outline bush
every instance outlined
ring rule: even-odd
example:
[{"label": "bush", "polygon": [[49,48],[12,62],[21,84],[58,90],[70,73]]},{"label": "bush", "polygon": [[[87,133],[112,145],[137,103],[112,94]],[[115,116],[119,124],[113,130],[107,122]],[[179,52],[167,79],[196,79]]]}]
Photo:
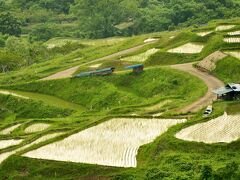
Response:
[{"label": "bush", "polygon": [[144,179],[149,180],[157,180],[166,178],[172,175],[170,174],[172,173],[164,171],[157,168],[153,168],[153,169],[148,170],[146,174],[146,178]]},{"label": "bush", "polygon": [[34,29],[32,31],[30,34],[30,41],[46,41],[56,36],[57,36],[57,35],[53,27],[48,26],[50,25],[44,25],[46,26],[41,25]]},{"label": "bush", "polygon": [[212,178],[212,173],[213,171],[211,166],[206,165],[204,166],[203,167],[201,171],[201,174],[200,179],[203,180],[207,180]]},{"label": "bush", "polygon": [[85,47],[86,46],[75,42],[67,42],[67,43],[60,47],[55,47],[49,50],[51,54],[61,54],[65,55],[75,50],[80,49]]},{"label": "bush", "polygon": [[19,68],[23,65],[25,64],[21,57],[20,57],[15,54],[9,53],[11,52],[4,51],[0,51],[0,72],[4,73],[10,71],[15,70]]},{"label": "bush", "polygon": [[5,40],[1,38],[0,39],[0,48],[5,46]]},{"label": "bush", "polygon": [[226,167],[218,169],[214,174],[214,179],[234,179],[236,178],[237,180],[237,175],[239,178],[239,175],[236,174],[239,172],[237,172],[239,168],[239,165],[237,163],[233,162],[228,164],[227,163]]}]

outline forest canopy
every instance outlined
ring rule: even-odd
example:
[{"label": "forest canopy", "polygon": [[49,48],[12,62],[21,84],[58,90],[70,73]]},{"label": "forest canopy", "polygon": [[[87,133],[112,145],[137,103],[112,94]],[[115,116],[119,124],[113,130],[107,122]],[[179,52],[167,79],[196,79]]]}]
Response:
[{"label": "forest canopy", "polygon": [[[23,31],[19,29],[12,29],[2,25],[0,27],[1,34],[19,35],[20,33],[33,35],[32,39],[40,40],[44,41],[52,37],[62,35],[71,37],[90,38],[99,38],[108,37],[116,35],[129,35],[175,29],[177,27],[185,27],[191,25],[202,25],[213,19],[236,17],[240,16],[240,4],[238,1],[230,0],[147,0],[62,0],[18,0],[10,1],[0,0],[0,8],[1,12],[0,19],[6,18],[15,23],[17,28],[21,24]],[[38,37],[40,31],[47,34]]]}]

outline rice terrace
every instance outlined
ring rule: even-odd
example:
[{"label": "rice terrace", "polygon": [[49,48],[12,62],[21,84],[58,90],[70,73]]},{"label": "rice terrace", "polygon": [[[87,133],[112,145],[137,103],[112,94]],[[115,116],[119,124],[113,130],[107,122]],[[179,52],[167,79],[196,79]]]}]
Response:
[{"label": "rice terrace", "polygon": [[0,166],[0,179],[33,180],[71,180],[195,180],[240,180],[240,3],[236,0],[196,1],[137,0],[133,1],[117,0],[100,0],[96,1],[82,0],[15,0],[0,0]]}]

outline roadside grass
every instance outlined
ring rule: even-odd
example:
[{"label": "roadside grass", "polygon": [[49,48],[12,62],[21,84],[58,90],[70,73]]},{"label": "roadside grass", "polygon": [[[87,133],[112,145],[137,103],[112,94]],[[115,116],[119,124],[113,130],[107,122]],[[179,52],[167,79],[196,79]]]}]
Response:
[{"label": "roadside grass", "polygon": [[216,68],[212,73],[222,80],[226,83],[240,83],[240,60],[233,57],[227,57],[217,62]]},{"label": "roadside grass", "polygon": [[225,111],[228,115],[232,115],[239,114],[240,112],[240,102],[239,100],[233,101],[224,101],[220,100],[216,102],[214,107],[216,110],[216,107],[218,111],[219,110],[221,109],[224,113]]},{"label": "roadside grass", "polygon": [[240,101],[237,102],[231,103],[229,103],[228,107],[227,105],[227,110],[226,110],[228,114],[232,115],[236,114],[240,114]]}]

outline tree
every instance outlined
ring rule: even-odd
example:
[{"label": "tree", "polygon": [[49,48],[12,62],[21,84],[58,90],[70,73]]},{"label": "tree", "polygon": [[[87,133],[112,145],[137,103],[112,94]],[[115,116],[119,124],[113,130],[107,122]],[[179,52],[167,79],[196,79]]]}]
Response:
[{"label": "tree", "polygon": [[47,51],[46,47],[41,45],[38,43],[34,43],[30,44],[27,40],[15,37],[9,37],[6,42],[6,48],[5,48],[7,51],[12,53],[20,57],[21,57],[22,61],[23,59],[26,60],[21,63],[23,64],[30,65],[34,63],[39,61],[41,58],[47,59],[48,55],[47,56]]},{"label": "tree", "polygon": [[5,0],[0,0],[0,9],[1,11],[5,9],[6,9],[6,5],[4,1]]},{"label": "tree", "polygon": [[0,15],[0,31],[2,34],[6,34],[18,36],[21,34],[21,30],[20,26],[21,24],[18,19],[13,16],[9,13],[5,13]]},{"label": "tree", "polygon": [[48,25],[44,25],[46,26],[38,26],[37,28],[33,29],[31,33],[30,34],[30,40],[33,41],[46,41],[50,39],[55,36],[56,36],[56,33],[54,33],[54,29],[50,26]]},{"label": "tree", "polygon": [[123,19],[124,13],[122,13],[123,11],[122,7],[120,4],[121,0],[77,0],[76,2],[76,6],[74,6],[72,10],[74,14],[78,17],[80,25],[80,29],[81,29],[85,32],[87,36],[92,37],[106,37],[113,36],[116,30],[114,26],[120,23]]},{"label": "tree", "polygon": [[67,14],[69,13],[69,9],[71,4],[74,3],[74,0],[40,0],[39,3],[40,6],[47,9],[50,9],[59,13],[63,13]]}]

